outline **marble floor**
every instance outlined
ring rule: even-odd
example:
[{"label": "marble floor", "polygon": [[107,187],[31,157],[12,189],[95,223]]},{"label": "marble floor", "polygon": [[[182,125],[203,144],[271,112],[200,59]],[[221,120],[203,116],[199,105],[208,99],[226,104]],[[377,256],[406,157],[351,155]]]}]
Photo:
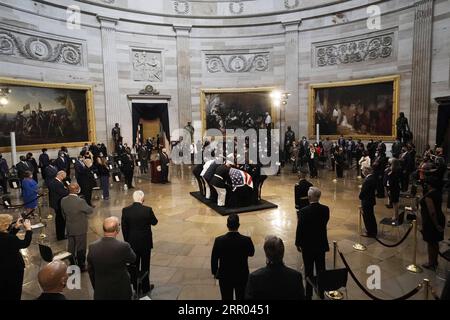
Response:
[{"label": "marble floor", "polygon": [[[155,300],[177,299],[188,300],[207,300],[220,299],[219,287],[210,272],[210,256],[214,238],[226,232],[226,217],[221,216],[189,195],[190,191],[196,190],[196,184],[189,167],[172,166],[171,171],[171,183],[164,185],[151,184],[148,176],[135,176],[136,187],[146,192],[146,204],[152,206],[160,224],[153,228],[154,246],[151,261],[151,282],[156,285],[149,298]],[[369,265],[378,265],[381,271],[381,289],[371,290],[372,294],[383,299],[393,299],[410,291],[427,277],[435,291],[439,295],[444,283],[445,272],[450,266],[440,258],[440,266],[436,273],[428,271],[416,274],[406,271],[406,266],[412,262],[413,248],[412,234],[401,246],[393,248],[384,247],[371,239],[362,238],[362,242],[367,246],[367,251],[357,252],[351,247],[358,239],[358,193],[361,182],[354,172],[346,172],[344,179],[334,184],[332,172],[321,170],[318,178],[310,181],[322,190],[322,202],[331,208],[331,216],[328,226],[329,242],[336,241],[359,281],[365,285],[369,276],[366,272]],[[294,245],[297,218],[294,208],[294,196],[293,187],[297,179],[286,167],[280,176],[269,177],[263,189],[263,198],[277,204],[279,208],[256,212],[240,214],[241,224],[240,232],[252,237],[256,250],[255,256],[249,259],[251,271],[266,265],[262,246],[266,235],[273,234],[283,238],[285,245],[285,264],[303,272],[302,260]],[[101,200],[99,191],[95,192],[95,211],[90,221],[88,241],[92,242],[101,236],[103,218],[110,216],[121,216],[121,209],[132,202],[132,190],[123,190],[121,185],[113,183],[110,201]],[[39,234],[35,234],[32,245],[24,251],[27,264],[22,299],[33,299],[41,293],[36,280],[41,261],[37,245]],[[64,291],[69,299],[92,299],[93,293],[87,272],[81,275],[81,289]],[[50,221],[45,231],[48,236],[45,241],[56,251],[66,249],[66,241],[56,242],[54,232],[54,222]],[[363,300],[369,299],[349,276],[348,285],[348,299]],[[392,212],[385,207],[385,199],[379,199],[375,210],[378,222],[381,218],[391,216]],[[417,264],[426,263],[426,247],[419,234]],[[387,227],[380,237],[387,242],[397,242],[398,232]],[[333,256],[332,251],[327,254],[327,268],[333,268]],[[421,291],[410,299],[423,299],[425,293]],[[448,243],[442,242],[441,251],[448,249]],[[338,256],[337,267],[343,267],[342,262]],[[400,230],[401,235],[406,231],[407,225]],[[44,209],[43,216],[47,216],[48,209]],[[446,240],[450,236],[447,227]]]}]

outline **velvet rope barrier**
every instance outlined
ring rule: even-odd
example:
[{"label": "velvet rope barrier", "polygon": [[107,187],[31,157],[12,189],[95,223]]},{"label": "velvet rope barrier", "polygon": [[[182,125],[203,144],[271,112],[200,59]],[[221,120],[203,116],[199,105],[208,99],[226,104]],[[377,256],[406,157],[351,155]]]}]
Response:
[{"label": "velvet rope barrier", "polygon": [[377,242],[386,247],[392,248],[398,246],[404,242],[409,235],[413,228],[412,224],[411,226],[410,224],[409,228],[405,234],[400,241],[394,244],[388,244],[381,241],[380,239],[376,238],[375,239]]},{"label": "velvet rope barrier", "polygon": [[[18,205],[6,205],[4,204],[4,207],[7,209],[15,209],[22,208],[28,204],[29,204],[35,201],[44,196],[45,196],[45,194],[41,194],[35,198],[25,203]],[[4,203],[4,199],[3,202]]]},{"label": "velvet rope barrier", "polygon": [[393,299],[382,299],[375,296],[366,289],[364,285],[361,284],[351,269],[343,254],[339,251],[338,251],[341,258],[346,268],[355,282],[358,286],[367,296],[373,300],[383,301],[390,300],[395,301],[408,299],[416,294],[420,291],[423,286],[421,282],[416,288],[415,288],[411,291],[400,297]]}]

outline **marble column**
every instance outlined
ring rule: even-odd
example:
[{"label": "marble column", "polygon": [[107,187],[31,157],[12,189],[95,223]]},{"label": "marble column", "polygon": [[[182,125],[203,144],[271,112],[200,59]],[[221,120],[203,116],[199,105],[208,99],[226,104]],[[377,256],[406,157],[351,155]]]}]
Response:
[{"label": "marble column", "polygon": [[[119,20],[113,18],[101,16],[96,16],[100,23],[101,31],[103,65],[104,83],[105,106],[106,118],[106,129],[108,145],[111,151],[113,148],[111,132],[116,122],[120,124],[121,115],[119,86],[119,82],[116,51],[116,26]],[[125,134],[122,131],[122,136]]]},{"label": "marble column", "polygon": [[173,27],[176,33],[177,64],[177,76],[178,100],[179,128],[184,128],[188,121],[192,121],[191,87],[190,60],[190,36],[191,26],[186,26],[174,25]]},{"label": "marble column", "polygon": [[282,135],[282,141],[279,142],[284,146],[284,136],[287,126],[291,126],[296,135],[296,139],[301,135],[306,133],[307,128],[304,128],[300,133],[299,120],[299,27],[301,23],[300,19],[295,21],[283,22],[285,33],[285,91],[291,94],[287,101],[287,105],[281,107],[281,124],[280,128]]},{"label": "marble column", "polygon": [[410,114],[410,125],[414,138],[414,142],[419,153],[423,152],[429,141],[429,111],[431,102],[430,97],[431,71],[432,47],[433,8],[434,0],[420,0],[415,5],[414,31],[413,40],[413,59],[411,89]]}]

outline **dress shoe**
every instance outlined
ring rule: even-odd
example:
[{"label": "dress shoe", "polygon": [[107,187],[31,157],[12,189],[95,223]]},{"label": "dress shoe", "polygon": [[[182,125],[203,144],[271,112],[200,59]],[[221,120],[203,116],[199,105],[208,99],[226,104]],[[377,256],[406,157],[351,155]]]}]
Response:
[{"label": "dress shoe", "polygon": [[422,264],[422,267],[429,270],[434,271],[436,271],[437,267],[437,265],[426,264]]}]

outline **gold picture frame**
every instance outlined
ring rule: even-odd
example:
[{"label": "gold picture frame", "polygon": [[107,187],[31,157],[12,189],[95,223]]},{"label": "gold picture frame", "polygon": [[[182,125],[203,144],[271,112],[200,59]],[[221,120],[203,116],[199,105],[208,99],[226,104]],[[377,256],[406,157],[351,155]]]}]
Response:
[{"label": "gold picture frame", "polygon": [[[7,98],[17,103],[13,106],[11,102],[6,106],[0,108],[0,125],[1,129],[0,152],[10,152],[12,147],[5,143],[7,130],[5,119],[10,119],[15,116],[10,132],[15,131],[16,135],[17,151],[37,150],[42,148],[51,149],[57,149],[64,145],[69,148],[82,147],[86,143],[96,142],[96,136],[93,87],[88,85],[59,83],[17,79],[0,77],[0,88],[12,89]],[[60,109],[44,109],[49,107],[43,101],[56,104],[50,97],[61,99],[65,94],[66,101],[58,100]],[[61,136],[58,140],[57,134],[51,135],[48,117],[53,121],[51,113],[55,114],[54,120],[57,128],[52,132],[60,132]],[[80,142],[73,138],[73,133],[80,132]],[[23,120],[17,118],[28,110],[30,114],[28,118],[23,115]],[[71,132],[67,129],[65,134],[63,124],[70,124]],[[21,93],[14,96],[15,89]],[[80,103],[84,110],[79,109]],[[42,115],[35,120],[36,115]],[[8,125],[11,125],[11,120],[8,120]],[[31,143],[22,143],[29,140]],[[81,122],[81,128],[77,127]],[[57,112],[63,113],[61,116]],[[25,129],[17,132],[21,128]]]},{"label": "gold picture frame", "polygon": [[211,94],[231,94],[260,93],[267,93],[268,97],[267,97],[270,102],[270,113],[272,120],[272,124],[277,124],[279,116],[278,115],[277,108],[274,104],[272,98],[271,100],[270,94],[278,88],[274,87],[255,87],[253,88],[216,88],[200,89],[200,104],[202,127],[202,136],[208,128],[207,127],[207,120],[206,99],[206,95]]},{"label": "gold picture frame", "polygon": [[[320,131],[320,137],[336,139],[342,134],[345,138],[350,136],[356,139],[367,140],[372,139],[376,140],[391,141],[395,140],[396,136],[396,131],[395,124],[399,111],[400,87],[400,75],[385,76],[367,79],[322,83],[310,84],[309,89],[308,124],[308,132],[311,139],[316,138],[316,123],[325,123],[319,127]],[[334,112],[330,116],[330,111],[338,110],[338,115],[341,111],[340,100],[346,100],[347,104],[351,101],[351,90],[355,91],[354,104],[347,105],[342,105],[351,114],[353,109],[357,109],[353,114],[354,120],[339,124],[340,119],[335,123],[333,119],[338,118]],[[377,112],[377,108],[385,108],[390,116],[388,117],[382,112]],[[360,102],[365,89],[370,94],[364,95],[366,104]],[[367,114],[378,116],[378,120],[372,119],[370,115],[367,119]],[[380,97],[385,99],[384,105],[379,103]],[[338,88],[345,88],[342,94],[338,92]],[[328,98],[335,101],[328,106]],[[373,101],[370,101],[371,93],[374,94]],[[375,92],[380,92],[378,97]],[[346,118],[346,113],[342,112]],[[365,119],[364,123],[361,119]],[[381,127],[381,130],[376,130]]]}]

